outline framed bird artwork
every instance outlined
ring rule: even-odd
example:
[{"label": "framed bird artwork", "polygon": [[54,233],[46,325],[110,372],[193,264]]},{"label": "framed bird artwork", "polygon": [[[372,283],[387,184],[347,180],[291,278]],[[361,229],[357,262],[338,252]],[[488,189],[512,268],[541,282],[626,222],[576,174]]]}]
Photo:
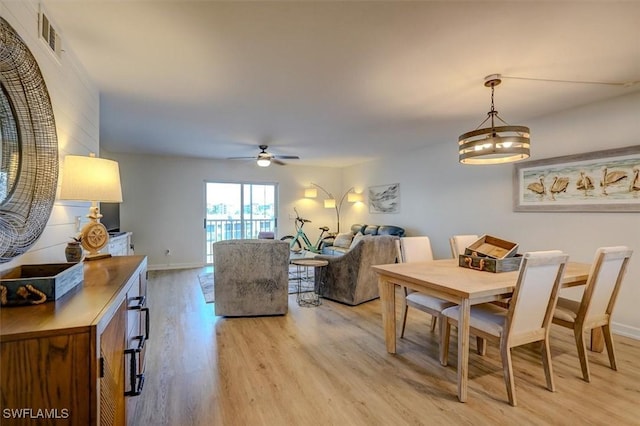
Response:
[{"label": "framed bird artwork", "polygon": [[552,158],[516,163],[513,172],[513,187],[514,211],[541,211],[606,212],[640,212],[640,145],[628,147]]}]

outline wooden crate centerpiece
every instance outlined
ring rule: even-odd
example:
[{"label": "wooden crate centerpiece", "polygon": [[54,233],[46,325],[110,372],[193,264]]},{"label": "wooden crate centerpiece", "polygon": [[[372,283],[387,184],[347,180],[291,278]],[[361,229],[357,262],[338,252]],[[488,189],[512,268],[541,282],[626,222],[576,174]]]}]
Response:
[{"label": "wooden crate centerpiece", "polygon": [[514,271],[519,269],[522,260],[522,256],[517,254],[518,244],[488,235],[484,235],[465,249],[465,254],[459,255],[459,266],[472,269],[496,273]]},{"label": "wooden crate centerpiece", "polygon": [[0,292],[2,306],[35,304],[59,299],[82,282],[84,278],[83,262],[79,263],[65,263],[30,265],[22,265],[0,273]]}]

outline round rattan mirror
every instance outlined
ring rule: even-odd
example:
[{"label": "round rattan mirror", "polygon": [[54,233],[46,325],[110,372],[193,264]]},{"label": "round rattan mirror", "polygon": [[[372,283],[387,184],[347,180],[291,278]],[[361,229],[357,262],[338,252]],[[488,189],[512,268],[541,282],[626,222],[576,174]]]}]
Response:
[{"label": "round rattan mirror", "polygon": [[37,63],[27,46],[6,20],[0,18],[0,223],[0,263],[7,262],[28,250],[41,235],[50,216],[55,197],[58,174],[58,150],[54,116],[47,88]]}]

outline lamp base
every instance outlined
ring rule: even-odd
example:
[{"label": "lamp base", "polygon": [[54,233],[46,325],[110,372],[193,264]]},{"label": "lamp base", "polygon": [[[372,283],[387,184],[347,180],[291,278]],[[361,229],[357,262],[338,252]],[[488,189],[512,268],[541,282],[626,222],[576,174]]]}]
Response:
[{"label": "lamp base", "polygon": [[85,260],[95,260],[112,256],[108,253],[100,253],[100,251],[107,245],[109,238],[106,228],[98,220],[99,214],[96,210],[89,215],[91,220],[85,225],[81,231],[81,243],[83,248],[87,251],[87,255],[85,256]]},{"label": "lamp base", "polygon": [[107,258],[109,258],[113,256],[109,253],[97,253],[95,254],[90,254],[85,256],[84,261],[88,261],[97,260]]}]

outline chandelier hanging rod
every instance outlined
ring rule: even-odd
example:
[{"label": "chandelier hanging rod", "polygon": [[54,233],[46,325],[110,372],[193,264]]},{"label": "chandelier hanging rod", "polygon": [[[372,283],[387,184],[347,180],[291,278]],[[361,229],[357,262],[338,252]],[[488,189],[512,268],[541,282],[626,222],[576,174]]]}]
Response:
[{"label": "chandelier hanging rod", "polygon": [[[495,108],[494,97],[495,87],[501,83],[502,76],[498,74],[492,74],[485,77],[484,86],[491,89],[491,108],[485,119],[475,130],[462,134],[458,139],[459,162],[465,164],[498,164],[518,161],[528,158],[530,154],[530,131],[528,127],[510,125],[501,118]],[[480,127],[490,120],[490,127],[480,128]],[[506,126],[496,126],[496,118],[497,119]]]},{"label": "chandelier hanging rod", "polygon": [[536,81],[558,83],[582,84],[599,85],[618,86],[627,88],[639,84],[640,80],[631,81],[625,82],[614,82],[598,81],[576,80],[552,79],[540,78],[526,77],[512,76],[508,76],[497,74],[498,78],[521,80]]}]

